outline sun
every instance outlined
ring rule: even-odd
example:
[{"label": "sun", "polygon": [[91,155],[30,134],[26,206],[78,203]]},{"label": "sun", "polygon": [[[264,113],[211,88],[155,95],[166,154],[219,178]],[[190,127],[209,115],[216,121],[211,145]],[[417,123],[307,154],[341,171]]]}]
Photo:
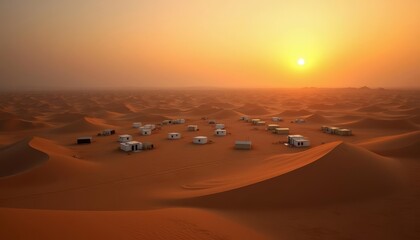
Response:
[{"label": "sun", "polygon": [[305,64],[305,60],[302,58],[300,58],[297,60],[297,64],[303,66]]}]

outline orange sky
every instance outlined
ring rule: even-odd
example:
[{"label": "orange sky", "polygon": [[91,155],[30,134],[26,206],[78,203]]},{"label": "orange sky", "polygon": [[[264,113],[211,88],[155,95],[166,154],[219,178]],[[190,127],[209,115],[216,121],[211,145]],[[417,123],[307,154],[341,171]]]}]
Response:
[{"label": "orange sky", "polygon": [[[0,2],[1,51],[0,58],[0,89],[49,89],[151,87],[198,87],[202,86],[227,87],[358,87],[366,85],[373,87],[420,87],[420,0],[356,0],[350,1],[340,0],[322,1],[318,0],[296,1],[263,0],[185,1],[180,0],[128,1],[65,1],[44,0],[36,1],[11,0]],[[307,63],[299,67],[296,62],[301,56]]]}]

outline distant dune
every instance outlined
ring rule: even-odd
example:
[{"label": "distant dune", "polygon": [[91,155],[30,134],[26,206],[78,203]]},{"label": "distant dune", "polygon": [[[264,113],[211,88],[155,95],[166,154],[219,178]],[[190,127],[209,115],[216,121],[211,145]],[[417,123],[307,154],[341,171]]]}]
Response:
[{"label": "distant dune", "polygon": [[404,157],[410,157],[414,158],[420,156],[420,131],[415,131],[391,136],[380,137],[364,141],[358,145],[361,146],[372,151],[382,155]]},{"label": "distant dune", "polygon": [[10,118],[4,119],[0,119],[0,131],[18,131],[31,130],[40,128],[44,128],[48,126],[47,124],[40,122],[31,121],[19,119],[12,117]]},{"label": "distant dune", "polygon": [[271,113],[262,106],[256,104],[252,104],[248,103],[240,107],[235,109],[234,110],[241,113],[245,115],[251,115],[255,116],[260,115],[265,115]]},{"label": "distant dune", "polygon": [[52,130],[53,133],[61,133],[59,134],[72,133],[86,132],[99,131],[105,129],[111,128],[115,128],[115,126],[105,123],[105,121],[101,119],[88,117],[85,117],[81,119]]},{"label": "distant dune", "polygon": [[366,118],[352,122],[340,124],[339,126],[349,128],[361,128],[382,129],[400,129],[415,130],[419,128],[415,125],[415,124],[408,120],[404,119],[395,119],[391,120],[387,119],[379,119],[367,117]]},{"label": "distant dune", "polygon": [[311,114],[312,113],[306,110],[302,109],[300,110],[286,110],[281,113],[280,112],[280,116],[292,117],[296,117],[303,116]]},{"label": "distant dune", "polygon": [[317,123],[326,124],[332,121],[330,121],[330,120],[323,116],[319,114],[312,114],[304,118],[307,122],[312,123]]}]

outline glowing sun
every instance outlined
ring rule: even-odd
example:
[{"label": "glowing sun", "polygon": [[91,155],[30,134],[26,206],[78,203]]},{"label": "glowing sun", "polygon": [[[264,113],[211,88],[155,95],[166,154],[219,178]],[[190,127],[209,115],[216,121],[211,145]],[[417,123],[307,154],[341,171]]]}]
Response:
[{"label": "glowing sun", "polygon": [[305,64],[305,60],[303,58],[299,58],[297,61],[297,64],[302,66],[303,65]]}]

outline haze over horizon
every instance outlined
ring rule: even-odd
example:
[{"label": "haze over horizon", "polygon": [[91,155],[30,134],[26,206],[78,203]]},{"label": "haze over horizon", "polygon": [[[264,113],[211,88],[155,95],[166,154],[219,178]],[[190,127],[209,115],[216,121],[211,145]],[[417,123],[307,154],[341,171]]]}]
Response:
[{"label": "haze over horizon", "polygon": [[2,35],[0,49],[0,89],[7,90],[94,89],[135,88],[206,87],[248,88],[341,87],[351,87],[420,88],[420,65],[420,1],[409,0],[395,1],[358,0],[354,1],[317,1],[313,0],[281,2],[272,0],[253,1],[249,0],[213,1],[173,1],[169,0],[145,1],[100,1],[94,0],[61,2],[48,0],[33,2],[19,1],[0,1],[0,24]]}]

